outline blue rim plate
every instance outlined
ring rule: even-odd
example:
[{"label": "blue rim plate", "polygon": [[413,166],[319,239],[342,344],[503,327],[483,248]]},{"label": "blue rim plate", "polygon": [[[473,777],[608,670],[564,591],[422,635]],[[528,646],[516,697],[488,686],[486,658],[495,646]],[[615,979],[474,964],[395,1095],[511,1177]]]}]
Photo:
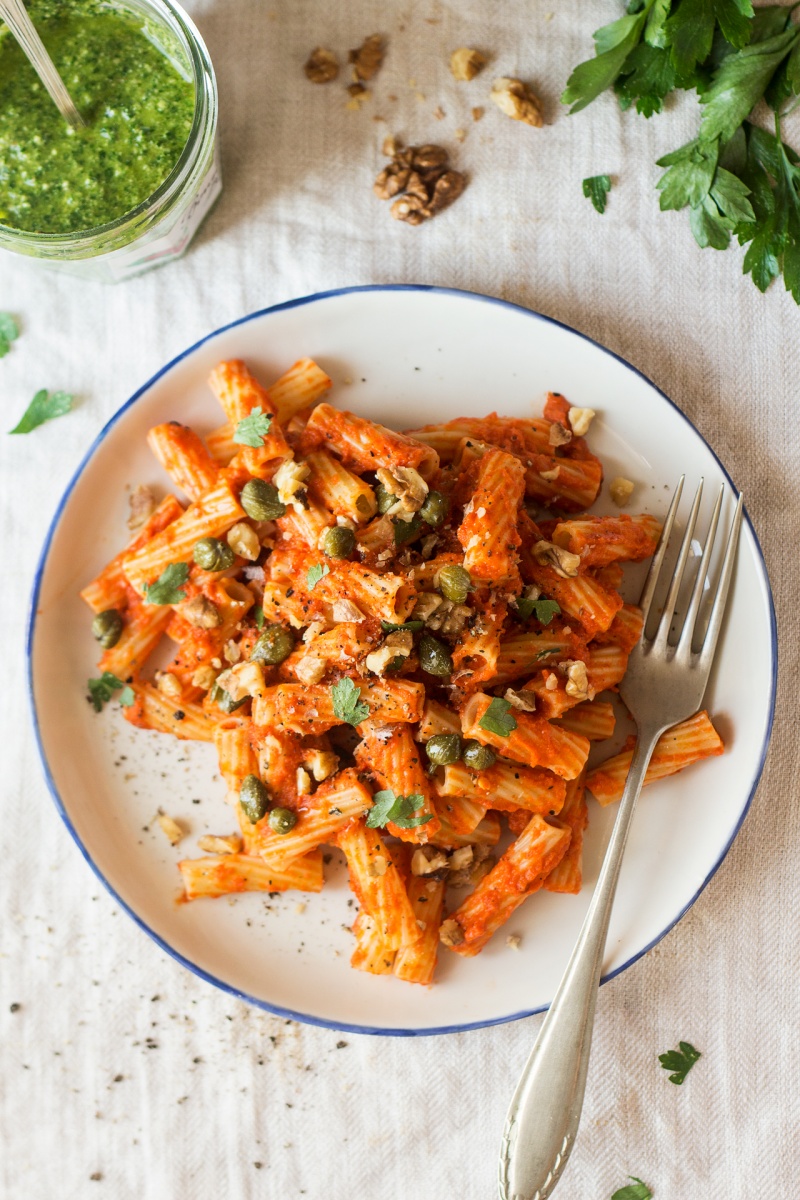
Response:
[{"label": "blue rim plate", "polygon": [[[522,934],[521,953],[510,953],[501,935],[477,959],[443,963],[442,982],[429,991],[347,969],[352,938],[340,927],[353,916],[341,867],[332,863],[333,882],[300,913],[297,892],[268,901],[255,896],[178,906],[174,903],[177,858],[197,853],[188,842],[175,852],[148,823],[157,804],[190,820],[193,835],[217,831],[225,816],[207,747],[131,730],[110,705],[100,718],[79,706],[56,704],[52,694],[75,694],[92,671],[96,648],[77,590],[122,546],[126,500],[121,484],[167,481],[147,460],[143,434],[151,424],[178,417],[205,433],[221,420],[203,381],[220,358],[244,357],[267,382],[303,353],[319,359],[336,381],[332,401],[401,428],[469,413],[534,414],[537,401],[550,387],[601,412],[591,438],[610,475],[627,473],[638,482],[633,508],[662,513],[679,472],[729,484],[731,505],[737,492],[725,469],[685,415],[636,368],[579,332],[540,314],[500,300],[452,289],[398,285],[337,289],[266,308],[216,330],[173,359],[132,396],[106,424],[82,460],[60,501],[44,542],[33,585],[27,635],[29,697],[38,749],[55,806],[87,862],[122,907],[167,953],[205,980],[276,1015],[350,1032],[408,1036],[455,1032],[516,1020],[547,1008],[585,912],[614,814],[593,805],[586,845],[584,889],[580,897],[540,895],[523,907],[508,929]],[[762,770],[771,734],[777,678],[777,644],[774,608],[763,555],[747,516],[731,610],[707,704],[726,741],[726,754],[649,789],[637,813],[612,921],[603,983],[633,964],[679,921],[720,866],[749,809]]]}]

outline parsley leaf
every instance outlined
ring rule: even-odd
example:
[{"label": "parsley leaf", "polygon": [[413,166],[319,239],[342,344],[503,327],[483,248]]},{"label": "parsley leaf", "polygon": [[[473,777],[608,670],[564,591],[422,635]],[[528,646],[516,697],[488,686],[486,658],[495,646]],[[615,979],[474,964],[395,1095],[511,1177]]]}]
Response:
[{"label": "parsley leaf", "polygon": [[130,686],[125,686],[118,697],[121,707],[126,708],[131,707],[135,702],[135,694],[133,690]]},{"label": "parsley leaf", "polygon": [[105,671],[98,679],[88,679],[87,684],[90,699],[96,712],[102,711],[104,704],[111,700],[114,691],[124,689],[123,694],[127,691],[133,691],[126,687],[125,683],[110,672]]},{"label": "parsley leaf", "polygon": [[671,47],[671,60],[677,71],[687,73],[693,70],[697,64],[705,60],[711,51],[716,19],[714,0],[682,0],[675,11],[667,20],[664,27],[666,38]]},{"label": "parsley leaf", "polygon": [[269,432],[273,418],[271,414],[264,414],[261,407],[257,406],[252,409],[248,416],[238,422],[233,437],[233,441],[238,444],[254,448],[260,448]]},{"label": "parsley leaf", "polygon": [[601,214],[605,212],[607,196],[612,186],[610,176],[606,174],[585,178],[582,182],[583,195],[590,199],[597,212]]},{"label": "parsley leaf", "polygon": [[[549,625],[555,615],[560,614],[562,610],[556,601],[544,596],[537,598],[520,596],[513,605],[519,617],[526,620],[535,615],[538,621],[544,625]],[[554,652],[549,650],[544,652],[548,654]]]},{"label": "parsley leaf", "polygon": [[679,77],[667,49],[655,47],[642,41],[631,53],[626,60],[623,70],[614,85],[621,109],[626,110],[634,103],[638,112],[647,118],[662,111],[664,98],[677,86]]},{"label": "parsley leaf", "polygon": [[58,391],[50,394],[46,389],[42,389],[35,394],[26,411],[16,427],[9,431],[12,434],[27,434],[44,423],[67,413],[71,410],[73,398],[69,393]]},{"label": "parsley leaf", "polygon": [[512,706],[509,701],[495,696],[478,723],[480,727],[499,736],[506,737],[517,727],[517,720],[509,710]]},{"label": "parsley leaf", "polygon": [[642,1180],[637,1177],[629,1176],[635,1182],[619,1189],[613,1193],[611,1200],[652,1200],[653,1194],[649,1188]]},{"label": "parsley leaf", "polygon": [[753,43],[724,58],[714,75],[711,85],[702,95],[701,100],[704,106],[700,129],[700,137],[708,142],[716,138],[729,139],[748,116],[755,105],[762,97],[776,69],[796,42],[800,31],[800,26],[794,26],[785,32],[761,42]]},{"label": "parsley leaf", "polygon": [[669,1081],[674,1084],[681,1085],[694,1064],[702,1056],[689,1042],[679,1041],[679,1050],[671,1050],[658,1056],[661,1065],[664,1069],[674,1073],[669,1075]]},{"label": "parsley leaf", "polygon": [[594,35],[596,57],[579,64],[570,75],[566,88],[561,97],[562,102],[571,105],[570,114],[576,113],[587,106],[605,90],[612,85],[621,71],[629,54],[639,44],[653,0],[647,0],[641,12],[624,16],[596,31]]},{"label": "parsley leaf", "polygon": [[660,205],[661,210],[680,209],[688,205],[695,206],[700,205],[712,186],[719,156],[719,145],[716,141],[705,143],[697,139],[657,160],[657,165],[668,168],[656,185],[661,194]]},{"label": "parsley leaf", "polygon": [[4,357],[9,351],[11,343],[19,337],[19,331],[17,323],[12,315],[6,312],[0,312],[0,358]]},{"label": "parsley leaf", "polygon": [[424,622],[420,620],[414,620],[403,623],[397,624],[381,620],[381,627],[384,633],[389,633],[399,631],[405,631],[418,632],[422,630],[424,626]]},{"label": "parsley leaf", "polygon": [[186,593],[183,587],[189,577],[189,565],[185,563],[170,563],[155,582],[145,585],[145,604],[168,605],[177,604],[186,599]]},{"label": "parsley leaf", "polygon": [[390,788],[375,793],[372,806],[366,818],[365,825],[370,828],[383,828],[390,822],[401,828],[407,829],[417,827],[431,820],[433,815],[415,816],[424,805],[424,798],[421,794],[413,793],[406,796],[397,796]]},{"label": "parsley leaf", "polygon": [[330,573],[330,568],[325,564],[315,564],[307,570],[307,586],[311,591],[322,578]]},{"label": "parsley leaf", "polygon": [[345,676],[330,688],[335,716],[341,721],[351,725],[357,725],[369,715],[370,709],[368,704],[360,701],[360,688],[356,686],[350,677]]}]

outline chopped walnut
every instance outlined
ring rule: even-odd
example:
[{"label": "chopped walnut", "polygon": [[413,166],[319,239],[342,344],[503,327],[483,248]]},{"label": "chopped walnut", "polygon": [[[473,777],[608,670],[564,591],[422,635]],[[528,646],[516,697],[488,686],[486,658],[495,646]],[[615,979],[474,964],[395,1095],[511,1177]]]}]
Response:
[{"label": "chopped walnut", "polygon": [[227,855],[240,853],[242,848],[242,838],[236,835],[226,835],[222,836],[212,835],[205,835],[198,840],[199,848],[208,853],[219,855]]},{"label": "chopped walnut", "polygon": [[474,856],[472,845],[468,845],[455,850],[451,855],[448,864],[450,872],[457,872],[463,870],[472,864]]},{"label": "chopped walnut", "polygon": [[[437,214],[456,199],[466,185],[466,178],[460,173],[449,169],[447,151],[442,147],[430,144],[398,150],[389,164],[378,176],[374,185],[374,191],[381,200],[398,196],[391,208],[392,217],[417,225]],[[403,191],[407,195],[399,197]]]},{"label": "chopped walnut", "polygon": [[532,552],[534,559],[541,565],[550,567],[562,578],[575,578],[578,574],[581,560],[579,555],[574,554],[542,538],[533,545]]},{"label": "chopped walnut", "polygon": [[413,634],[405,629],[388,634],[379,649],[367,655],[365,665],[370,672],[382,676],[396,657],[408,658],[413,648]]},{"label": "chopped walnut", "polygon": [[370,862],[368,866],[368,874],[373,877],[381,877],[385,875],[388,868],[388,863],[386,857],[382,855],[376,855]]},{"label": "chopped walnut", "polygon": [[177,700],[181,698],[183,690],[180,680],[174,674],[167,672],[162,673],[158,672],[156,675],[156,685],[158,690],[172,700]]},{"label": "chopped walnut", "polygon": [[534,712],[536,709],[536,693],[523,689],[518,691],[508,687],[504,695],[505,700],[509,702],[514,708],[524,712]]},{"label": "chopped walnut", "polygon": [[371,92],[361,83],[353,83],[347,86],[347,91],[350,97],[346,105],[347,109],[353,111],[358,111],[371,96]]},{"label": "chopped walnut", "polygon": [[331,51],[321,47],[317,47],[311,53],[304,66],[304,71],[308,79],[313,83],[322,84],[335,80],[339,72],[339,65],[336,55]]},{"label": "chopped walnut", "polygon": [[183,839],[186,835],[186,830],[176,821],[168,815],[161,813],[157,819],[160,828],[172,845],[175,845]]},{"label": "chopped walnut", "polygon": [[572,432],[558,422],[554,422],[550,424],[549,435],[549,444],[554,447],[565,445],[571,442],[573,436]]},{"label": "chopped walnut", "polygon": [[234,702],[264,693],[265,685],[264,676],[260,664],[252,662],[243,662],[220,674],[217,679],[217,685],[227,692]]},{"label": "chopped walnut", "polygon": [[444,852],[432,846],[421,846],[416,849],[412,857],[411,866],[412,874],[416,876],[430,875],[441,870],[445,870],[448,866],[448,858]]},{"label": "chopped walnut", "polygon": [[150,516],[157,506],[156,498],[151,488],[140,484],[131,493],[129,500],[130,513],[127,523],[129,529],[134,530],[140,528]]},{"label": "chopped walnut", "polygon": [[538,472],[541,478],[549,482],[554,482],[559,477],[560,471],[560,465],[556,465],[553,469]]},{"label": "chopped walnut", "polygon": [[473,121],[477,122],[481,120],[485,113],[485,109],[480,106],[476,106],[471,109],[471,113]]},{"label": "chopped walnut", "polygon": [[450,69],[453,76],[457,81],[472,81],[486,64],[487,60],[486,56],[476,49],[462,47],[453,52],[450,59]]},{"label": "chopped walnut", "polygon": [[520,947],[521,939],[520,935],[508,935],[506,938],[506,944],[511,950],[519,951]]},{"label": "chopped walnut", "polygon": [[442,602],[425,622],[426,627],[432,631],[455,636],[460,634],[473,614],[473,610],[467,606],[455,604],[451,601],[443,599]]},{"label": "chopped walnut", "polygon": [[312,790],[311,775],[302,766],[297,768],[296,773],[296,790],[299,795],[310,795]]},{"label": "chopped walnut", "polygon": [[347,599],[340,599],[335,601],[332,607],[332,615],[333,621],[337,623],[346,622],[360,623],[367,619],[364,614],[355,603]]},{"label": "chopped walnut", "polygon": [[558,686],[558,679],[555,673],[550,673],[546,675],[545,684],[545,689],[549,691],[557,690]]},{"label": "chopped walnut", "polygon": [[223,650],[223,656],[228,663],[233,666],[240,662],[242,655],[241,646],[232,639],[225,643]]},{"label": "chopped walnut", "polygon": [[416,620],[421,620],[426,623],[432,615],[444,602],[444,598],[432,592],[424,592],[418,595],[415,605],[411,615],[411,619]]},{"label": "chopped walnut", "polygon": [[206,664],[197,668],[193,675],[191,680],[192,686],[201,688],[206,691],[211,689],[214,685],[216,681],[216,672],[210,665]]},{"label": "chopped walnut", "polygon": [[228,531],[226,539],[231,550],[236,554],[252,562],[257,559],[261,551],[261,544],[255,530],[247,522],[238,522]]},{"label": "chopped walnut", "polygon": [[463,944],[465,940],[464,932],[462,928],[454,918],[449,918],[444,921],[440,927],[439,934],[440,941],[447,947],[454,947]]},{"label": "chopped walnut", "polygon": [[303,511],[303,506],[298,494],[305,489],[305,481],[310,474],[310,468],[306,463],[298,462],[292,459],[287,459],[282,462],[271,481],[278,491],[278,498],[284,505],[293,507],[297,511]]},{"label": "chopped walnut", "polygon": [[302,636],[302,640],[304,644],[310,644],[325,631],[326,627],[325,622],[321,621],[317,621],[309,623]]},{"label": "chopped walnut", "polygon": [[432,193],[428,187],[429,199],[425,205],[417,196],[402,197],[395,201],[390,210],[393,217],[413,225],[418,225],[443,211],[461,195],[466,185],[466,178],[462,173],[452,170],[446,170],[434,183]]},{"label": "chopped walnut", "polygon": [[397,138],[393,135],[387,135],[384,140],[382,146],[382,153],[389,158],[393,158],[400,152],[401,144]]},{"label": "chopped walnut", "polygon": [[307,754],[303,764],[311,773],[315,781],[322,782],[337,770],[339,763],[339,757],[331,751],[313,750]]},{"label": "chopped walnut", "polygon": [[325,674],[327,667],[326,659],[318,656],[312,650],[295,664],[294,671],[299,681],[307,686],[311,686],[320,682]]},{"label": "chopped walnut", "polygon": [[410,521],[415,513],[421,508],[427,496],[429,489],[427,484],[417,471],[413,468],[397,466],[390,471],[386,468],[379,468],[376,473],[379,481],[388,493],[397,498],[384,515],[391,517],[396,516],[405,521]]},{"label": "chopped walnut", "polygon": [[633,492],[635,486],[633,482],[623,477],[617,477],[610,482],[609,490],[612,500],[617,506],[622,507],[627,505]]},{"label": "chopped walnut", "polygon": [[385,52],[385,46],[382,38],[378,33],[366,38],[360,47],[350,51],[349,60],[353,69],[353,78],[357,81],[369,81],[376,75],[382,64]]},{"label": "chopped walnut", "polygon": [[568,410],[568,417],[572,431],[575,436],[583,436],[587,433],[592,421],[596,415],[596,411],[590,408],[572,407]]},{"label": "chopped walnut", "polygon": [[177,610],[184,619],[197,628],[206,629],[216,628],[223,622],[217,607],[203,595],[198,595],[180,606]]},{"label": "chopped walnut", "polygon": [[559,664],[559,669],[563,671],[567,677],[565,688],[566,693],[577,701],[583,701],[591,698],[594,694],[589,686],[586,664],[581,660],[566,660]]},{"label": "chopped walnut", "polygon": [[506,77],[500,77],[492,84],[491,98],[503,113],[515,120],[523,122],[535,127],[541,127],[543,123],[541,103],[530,87],[519,79]]}]

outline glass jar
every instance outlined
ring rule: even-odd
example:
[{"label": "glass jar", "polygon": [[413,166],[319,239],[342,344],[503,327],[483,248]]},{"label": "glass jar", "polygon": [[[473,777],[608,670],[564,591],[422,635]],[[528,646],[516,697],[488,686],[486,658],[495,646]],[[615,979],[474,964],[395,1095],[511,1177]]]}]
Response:
[{"label": "glass jar", "polygon": [[143,32],[195,86],[194,122],[183,152],[170,174],[150,197],[134,209],[111,222],[97,228],[72,233],[40,234],[18,230],[0,223],[0,248],[32,257],[45,266],[95,281],[118,282],[178,258],[186,249],[222,190],[217,148],[218,97],[215,77],[209,54],[196,27],[182,8],[171,0],[113,0],[109,7],[128,13],[143,23]]}]

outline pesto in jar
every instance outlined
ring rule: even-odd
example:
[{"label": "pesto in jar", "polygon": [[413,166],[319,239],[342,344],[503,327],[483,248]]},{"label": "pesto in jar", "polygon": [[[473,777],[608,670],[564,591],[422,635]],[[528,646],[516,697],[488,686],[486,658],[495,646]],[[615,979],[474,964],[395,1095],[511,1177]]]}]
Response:
[{"label": "pesto in jar", "polygon": [[63,234],[89,230],[116,220],[146,201],[171,173],[187,143],[194,116],[194,86],[148,36],[144,21],[129,13],[99,4],[94,0],[33,0],[28,11],[87,126],[75,132],[68,126],[8,30],[0,22],[0,223],[25,232]]}]

